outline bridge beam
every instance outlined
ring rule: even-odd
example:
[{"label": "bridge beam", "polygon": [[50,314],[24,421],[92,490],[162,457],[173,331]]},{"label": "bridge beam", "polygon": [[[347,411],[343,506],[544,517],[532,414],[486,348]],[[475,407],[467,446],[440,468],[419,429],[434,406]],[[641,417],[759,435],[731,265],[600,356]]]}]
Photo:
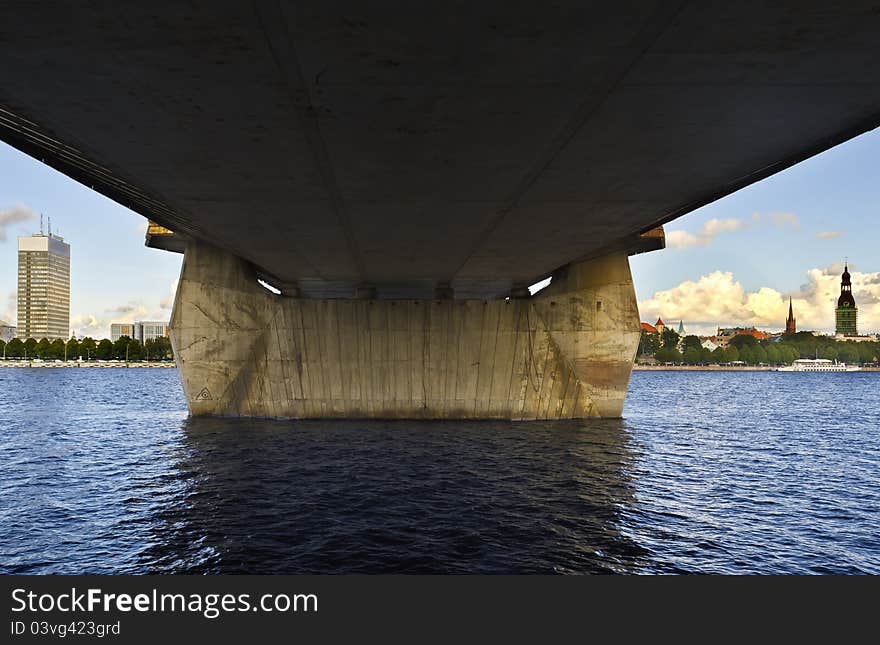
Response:
[{"label": "bridge beam", "polygon": [[188,241],[171,322],[171,340],[192,415],[293,418],[455,418],[546,419],[620,416],[640,332],[637,305],[626,253],[622,252],[571,264],[556,273],[551,285],[531,298],[496,300],[454,300],[311,299],[273,295],[258,285],[256,271],[245,261],[214,246]]}]

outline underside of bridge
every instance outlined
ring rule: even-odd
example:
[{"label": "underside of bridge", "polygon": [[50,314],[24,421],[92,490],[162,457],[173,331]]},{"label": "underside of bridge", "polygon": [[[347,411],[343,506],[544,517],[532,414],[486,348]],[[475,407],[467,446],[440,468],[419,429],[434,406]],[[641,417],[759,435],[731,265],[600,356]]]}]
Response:
[{"label": "underside of bridge", "polygon": [[[638,315],[626,256],[663,245],[657,226],[880,124],[880,6],[875,2],[504,2],[346,2],[255,2],[8,3],[0,27],[0,138],[174,232],[154,231],[148,244],[186,252],[171,332],[192,413],[303,417],[342,416],[540,418],[620,415],[638,335]],[[552,287],[530,298],[525,287],[553,274]],[[256,285],[257,276],[282,291],[276,296]]]}]

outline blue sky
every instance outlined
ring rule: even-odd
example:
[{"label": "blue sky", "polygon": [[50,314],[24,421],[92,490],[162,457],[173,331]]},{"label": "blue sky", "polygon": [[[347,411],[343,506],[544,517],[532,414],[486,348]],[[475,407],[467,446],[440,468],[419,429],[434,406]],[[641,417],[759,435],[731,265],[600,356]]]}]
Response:
[{"label": "blue sky", "polygon": [[[169,295],[179,273],[182,256],[144,247],[144,218],[10,147],[0,142],[0,217],[16,207],[23,207],[52,218],[53,232],[59,233],[71,246],[71,326],[78,336],[89,334],[95,337],[109,336],[109,322],[117,320],[169,319],[170,311]],[[14,299],[17,287],[17,236],[39,231],[39,219],[11,222],[0,230],[5,239],[0,239],[0,317],[14,324]]]},{"label": "blue sky", "polygon": [[[683,319],[687,329],[708,334],[716,325],[754,325],[767,329],[781,329],[791,295],[800,327],[827,331],[833,328],[833,301],[837,294],[841,262],[848,256],[861,317],[860,331],[880,331],[880,264],[878,223],[880,216],[880,128],[837,147],[667,224],[668,249],[632,257],[632,269],[643,320],[652,322],[661,314],[667,322]],[[26,210],[52,217],[53,228],[71,244],[71,325],[78,335],[109,336],[109,322],[140,319],[167,319],[182,256],[143,247],[145,219],[2,143],[0,148],[0,317],[14,323],[17,266],[16,237],[38,230],[38,219],[18,220]]]},{"label": "blue sky", "polygon": [[694,330],[707,331],[715,325],[754,325],[768,329],[782,329],[788,308],[788,297],[793,296],[796,316],[802,329],[834,330],[834,309],[844,258],[848,257],[860,319],[860,332],[880,330],[880,175],[880,128],[854,139],[704,207],[666,225],[668,249],[633,257],[631,263],[642,319],[653,323],[660,314],[666,322],[681,319]]},{"label": "blue sky", "polygon": [[[665,231],[684,230],[695,234],[711,219],[738,218],[749,222],[755,212],[764,215],[764,221],[745,230],[718,234],[707,246],[694,246],[633,257],[632,265],[639,299],[646,298],[658,290],[715,270],[733,271],[747,290],[769,285],[787,292],[797,290],[805,281],[805,270],[812,266],[827,266],[849,257],[852,265],[865,270],[876,260],[880,230],[880,134],[880,128],[863,135],[695,211],[667,225]],[[776,223],[768,216],[785,213],[795,215],[799,228],[786,218]],[[839,232],[840,236],[832,239],[817,237],[821,232]]]}]

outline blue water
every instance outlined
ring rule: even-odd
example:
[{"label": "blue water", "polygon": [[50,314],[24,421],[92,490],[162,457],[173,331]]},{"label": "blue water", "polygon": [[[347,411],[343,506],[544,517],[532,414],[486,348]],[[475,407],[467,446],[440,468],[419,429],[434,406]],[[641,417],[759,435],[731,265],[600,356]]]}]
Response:
[{"label": "blue water", "polygon": [[473,572],[796,573],[880,573],[880,373],[810,374],[691,372],[634,372],[624,420],[555,423],[289,422],[189,419],[175,370],[111,369],[0,369],[0,573],[283,573]]}]

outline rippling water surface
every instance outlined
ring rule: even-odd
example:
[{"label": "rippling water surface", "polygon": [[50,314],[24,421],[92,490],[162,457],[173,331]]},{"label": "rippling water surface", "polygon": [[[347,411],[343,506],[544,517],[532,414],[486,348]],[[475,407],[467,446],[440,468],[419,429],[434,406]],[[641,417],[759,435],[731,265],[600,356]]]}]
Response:
[{"label": "rippling water surface", "polygon": [[880,373],[814,374],[679,372],[634,372],[624,420],[555,423],[447,422],[293,422],[188,419],[176,371],[135,369],[0,369],[0,573],[326,573],[397,572],[880,573]]}]

